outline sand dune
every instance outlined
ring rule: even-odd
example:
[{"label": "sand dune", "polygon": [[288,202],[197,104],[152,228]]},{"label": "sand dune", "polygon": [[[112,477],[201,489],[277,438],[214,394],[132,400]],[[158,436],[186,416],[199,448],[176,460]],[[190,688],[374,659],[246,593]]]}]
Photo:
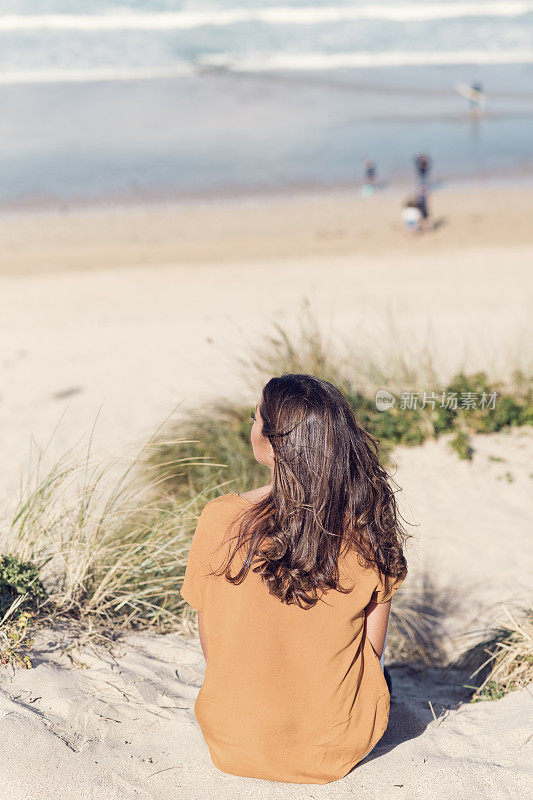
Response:
[{"label": "sand dune", "polygon": [[2,737],[0,798],[7,800],[22,795],[57,800],[80,798],[95,800],[202,798],[229,798],[253,796],[260,798],[351,798],[359,792],[372,799],[397,797],[401,789],[408,798],[427,798],[428,784],[433,798],[484,800],[508,796],[525,797],[531,757],[530,723],[533,701],[529,687],[491,703],[464,704],[465,690],[459,687],[465,675],[447,673],[444,680],[439,670],[416,671],[409,667],[390,667],[396,695],[392,702],[388,729],[376,748],[346,778],[325,786],[300,786],[238,778],[221,773],[213,766],[192,709],[203,671],[198,643],[181,639],[178,635],[133,634],[127,637],[123,645],[115,648],[115,654],[79,652],[79,670],[55,650],[58,632],[51,632],[33,671],[19,672],[12,681],[3,678],[0,690],[0,729]]},{"label": "sand dune", "polygon": [[[3,673],[0,684],[1,800],[25,795],[38,798],[108,800],[196,798],[293,798],[351,798],[362,792],[369,799],[397,798],[401,792],[412,800],[427,800],[429,785],[431,796],[448,800],[496,800],[502,797],[525,797],[533,745],[530,728],[533,699],[531,686],[493,702],[468,704],[468,673],[390,665],[394,690],[388,729],[377,747],[346,779],[323,786],[299,786],[243,779],[221,773],[213,766],[192,709],[204,669],[199,641],[176,634],[131,633],[109,650],[85,646],[66,654],[71,638],[67,627],[39,632],[33,670]],[[528,511],[533,432],[519,429],[513,433],[473,437],[476,454],[471,465],[460,462],[444,441],[396,451],[403,509],[408,518],[421,524],[409,549],[410,583],[427,570],[437,588],[453,594],[456,602],[440,633],[449,656],[461,649],[461,634],[505,616],[503,605],[512,610],[526,603],[533,574],[532,551],[525,548],[530,530]],[[513,471],[513,482],[502,479],[507,469]],[[499,462],[489,461],[489,454],[506,460]],[[409,591],[408,583],[397,592]]]},{"label": "sand dune", "polygon": [[[441,376],[460,368],[486,368],[496,376],[530,363],[532,230],[530,197],[522,190],[439,195],[439,213],[449,222],[431,238],[407,240],[397,228],[397,198],[385,197],[376,223],[376,205],[340,196],[200,207],[31,214],[5,217],[1,225],[0,312],[1,323],[0,494],[11,503],[32,435],[44,446],[63,412],[50,457],[87,436],[99,408],[96,451],[132,450],[179,401],[185,408],[220,395],[252,400],[256,396],[234,362],[277,321],[293,327],[303,298],[308,298],[326,335],[375,350],[385,361],[395,336],[390,317],[403,337],[395,342],[409,355],[429,348]],[[63,651],[71,639],[67,629],[40,631],[33,670],[2,673],[0,681],[0,799],[169,800],[176,798],[341,798],[481,800],[525,797],[531,759],[531,686],[491,703],[466,704],[465,675],[391,665],[394,689],[389,728],[375,750],[343,782],[303,787],[242,779],[220,773],[213,766],[191,709],[202,678],[203,663],[198,641],[178,635],[130,634],[111,652],[84,647],[70,659]],[[474,438],[474,462],[460,462],[445,440],[395,450],[403,513],[419,526],[407,557],[413,582],[427,570],[436,587],[457,601],[441,632],[449,656],[459,650],[461,634],[529,601],[533,562],[530,540],[530,504],[533,433],[525,429]]]}]

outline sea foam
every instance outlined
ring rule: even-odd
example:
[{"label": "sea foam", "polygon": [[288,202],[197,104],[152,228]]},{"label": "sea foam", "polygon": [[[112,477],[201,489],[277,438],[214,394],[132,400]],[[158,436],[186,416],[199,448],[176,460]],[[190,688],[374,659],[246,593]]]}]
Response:
[{"label": "sea foam", "polygon": [[473,2],[391,5],[374,4],[355,7],[346,6],[246,8],[215,9],[196,12],[191,11],[159,13],[112,12],[91,15],[81,14],[0,15],[0,31],[59,30],[101,31],[108,30],[170,30],[189,29],[206,26],[228,26],[245,22],[260,22],[273,25],[280,24],[309,25],[357,20],[373,20],[404,22],[475,17],[519,17],[533,12],[533,3],[528,0],[507,0],[507,2]]},{"label": "sea foam", "polygon": [[492,52],[477,51],[419,52],[345,53],[271,54],[265,53],[249,56],[237,57],[233,54],[220,54],[202,57],[193,62],[167,67],[143,67],[122,68],[118,67],[67,69],[14,70],[0,74],[0,85],[42,83],[121,81],[169,79],[182,77],[203,71],[216,70],[240,73],[246,72],[305,71],[351,68],[378,68],[406,66],[506,64],[533,64],[533,50]]}]

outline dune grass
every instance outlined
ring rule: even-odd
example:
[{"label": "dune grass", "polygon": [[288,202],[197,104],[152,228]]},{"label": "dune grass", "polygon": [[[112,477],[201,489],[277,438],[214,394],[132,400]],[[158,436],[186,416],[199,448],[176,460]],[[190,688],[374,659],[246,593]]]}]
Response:
[{"label": "dune grass", "polygon": [[[23,612],[14,618],[10,618],[12,614],[5,614],[0,621],[0,666],[7,666],[9,665],[21,667],[27,669],[32,667],[31,656],[34,640],[30,635],[28,628],[31,617],[30,612]],[[15,610],[18,604],[15,601],[13,604]]]},{"label": "dune grass", "polygon": [[[191,613],[179,594],[191,539],[201,510],[207,501],[229,491],[243,491],[268,481],[268,471],[254,460],[249,441],[252,407],[222,399],[176,423],[162,422],[145,445],[131,456],[95,460],[92,453],[93,428],[86,453],[70,450],[44,471],[41,452],[29,465],[16,506],[9,517],[5,515],[0,528],[0,655],[1,661],[28,666],[32,626],[60,619],[125,630],[150,626],[158,631],[191,629]],[[248,361],[242,363],[259,399],[260,388],[271,375],[304,371],[330,380],[343,391],[364,427],[380,440],[382,459],[386,464],[395,445],[419,445],[429,437],[447,435],[460,456],[469,458],[469,433],[490,432],[533,422],[531,382],[517,374],[512,388],[491,382],[483,372],[472,376],[458,375],[441,388],[444,392],[499,392],[499,401],[494,408],[477,409],[438,407],[402,408],[400,401],[386,413],[376,410],[375,388],[395,389],[411,375],[413,390],[425,376],[436,376],[428,354],[421,364],[410,365],[407,358],[391,359],[388,378],[380,364],[345,349],[342,355],[321,333],[308,315],[295,335],[278,326],[272,336],[250,352]],[[397,592],[390,619],[389,659],[435,665],[445,662],[442,620],[452,610],[448,594],[436,591],[430,575],[424,575],[415,585],[412,581]],[[498,656],[499,672],[482,687],[487,692],[492,680],[505,691],[517,679],[509,664]],[[508,640],[507,653],[518,649]]]},{"label": "dune grass", "polygon": [[[203,490],[190,488],[179,497],[161,492],[167,478],[159,463],[150,480],[145,461],[161,427],[133,457],[98,459],[91,456],[92,433],[86,453],[70,450],[45,470],[42,466],[43,456],[41,452],[30,466],[11,516],[4,518],[0,532],[0,586],[4,607],[0,622],[0,663],[31,667],[32,632],[40,625],[64,623],[89,626],[97,634],[103,630],[116,632],[149,627],[158,631],[193,630],[194,616],[179,594],[190,543],[201,510],[207,501],[228,488],[213,482],[209,473],[213,468],[185,455],[167,466],[184,470],[205,470]],[[395,607],[391,615],[389,651],[393,659],[404,661],[414,657],[433,664],[438,648],[438,621],[444,602],[427,589],[431,581],[428,575],[422,588],[397,593]],[[189,442],[172,440],[168,446],[187,448]],[[249,444],[234,455],[244,460]],[[249,475],[253,483],[258,476]]]},{"label": "dune grass", "polygon": [[201,508],[210,497],[210,489],[180,501],[156,491],[162,474],[150,481],[138,465],[151,441],[131,458],[93,459],[91,452],[92,438],[82,458],[71,449],[42,474],[42,452],[29,470],[11,518],[4,518],[0,532],[0,547],[4,555],[0,563],[0,587],[4,608],[0,624],[14,626],[24,613],[43,621],[61,616],[116,625],[124,629],[151,626],[158,630],[168,630],[180,625],[184,604],[179,592],[191,539]]},{"label": "dune grass", "polygon": [[417,570],[396,592],[390,608],[386,663],[412,664],[416,663],[425,667],[441,667],[447,664],[447,635],[445,631],[445,621],[451,615],[460,611],[461,598],[447,586],[436,585],[434,572],[427,568]]},{"label": "dune grass", "polygon": [[[37,626],[66,623],[97,636],[110,630],[115,638],[125,631],[150,627],[158,632],[194,630],[194,615],[179,595],[191,539],[201,510],[207,501],[228,488],[215,482],[208,476],[211,469],[186,455],[179,460],[182,471],[205,469],[205,487],[198,493],[189,485],[188,495],[161,494],[167,478],[158,465],[151,480],[147,479],[145,458],[156,440],[160,428],[132,458],[93,460],[89,448],[82,459],[70,450],[41,475],[41,455],[28,476],[11,517],[4,520],[0,533],[0,587],[3,611],[0,617],[0,664],[31,668],[33,636]],[[390,616],[386,662],[446,666],[444,619],[456,610],[453,592],[436,588],[431,573],[420,573],[396,593]],[[531,671],[531,617],[526,624],[516,625],[512,636],[487,636],[470,657],[497,641],[506,652],[498,656],[492,673],[479,688],[479,699],[496,697],[520,684]],[[182,445],[187,453],[188,441],[171,441],[173,448]]]},{"label": "dune grass", "polygon": [[[305,313],[297,330],[290,333],[283,326],[275,325],[273,334],[251,349],[246,359],[240,359],[240,367],[259,401],[262,386],[272,376],[289,372],[311,374],[333,382],[343,392],[363,427],[379,440],[382,463],[389,467],[392,450],[398,445],[415,446],[423,444],[428,438],[448,437],[450,445],[461,459],[472,459],[473,451],[470,436],[475,433],[491,433],[517,426],[533,424],[533,382],[516,370],[511,383],[493,381],[483,372],[470,375],[458,374],[445,382],[439,382],[430,356],[424,349],[410,366],[406,356],[391,357],[389,375],[385,374],[383,364],[372,359],[370,355],[330,341],[320,330],[310,313]],[[147,467],[152,471],[165,471],[165,490],[181,497],[197,492],[211,482],[244,491],[268,479],[265,469],[254,460],[249,441],[252,406],[223,399],[204,407],[199,407],[180,421],[171,422],[161,442],[155,442],[147,455]],[[399,388],[394,407],[382,412],[376,406],[376,389],[385,388],[394,394]],[[186,469],[179,459],[185,456],[190,460]]]},{"label": "dune grass", "polygon": [[[41,476],[40,455],[25,484],[11,519],[5,519],[1,531],[0,586],[4,612],[0,617],[0,663],[23,667],[31,667],[33,633],[38,626],[68,621],[74,625],[90,626],[96,635],[104,629],[116,635],[131,629],[151,628],[159,632],[194,630],[194,616],[179,594],[191,540],[202,506],[226,487],[206,481],[209,487],[198,493],[190,492],[188,497],[161,496],[160,488],[165,476],[147,482],[142,457],[150,447],[152,439],[122,467],[123,459],[92,460],[89,447],[83,459],[68,451]],[[438,595],[431,589],[431,576],[426,575],[422,584],[398,591],[390,619],[389,655],[395,661],[421,660],[425,663],[439,663],[443,652],[439,645],[439,622],[450,602],[442,594]],[[186,458],[182,462],[183,469],[200,467]]]},{"label": "dune grass", "polygon": [[454,662],[452,666],[470,670],[469,683],[463,685],[473,690],[472,702],[498,699],[512,691],[525,687],[533,682],[533,606],[511,612],[503,606],[504,617],[496,621],[491,629],[468,633],[466,638],[476,640],[464,649]]}]

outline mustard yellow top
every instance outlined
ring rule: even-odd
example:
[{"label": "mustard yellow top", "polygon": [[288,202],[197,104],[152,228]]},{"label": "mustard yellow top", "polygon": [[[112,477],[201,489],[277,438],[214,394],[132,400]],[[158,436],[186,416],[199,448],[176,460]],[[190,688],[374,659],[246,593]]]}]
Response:
[{"label": "mustard yellow top", "polygon": [[222,576],[208,576],[208,571],[221,565],[231,523],[250,502],[236,494],[227,494],[208,503],[201,514],[189,554],[181,594],[188,604],[202,612],[209,656],[204,681],[193,708],[215,766],[226,773],[286,782],[322,784],[342,777],[369,752],[385,732],[389,719],[390,697],[379,659],[366,636],[365,608],[371,600],[382,603],[390,599],[403,580],[385,581],[377,569],[362,568],[354,550],[339,563],[341,586],[355,586],[349,594],[329,590],[310,610],[283,603],[271,594],[259,576],[251,570],[241,584],[233,585]]}]

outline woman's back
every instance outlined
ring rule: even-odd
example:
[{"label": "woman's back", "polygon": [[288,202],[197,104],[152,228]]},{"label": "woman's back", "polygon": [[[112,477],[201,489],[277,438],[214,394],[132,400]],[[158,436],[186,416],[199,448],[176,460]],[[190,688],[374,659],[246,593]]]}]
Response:
[{"label": "woman's back", "polygon": [[201,613],[209,651],[205,680],[195,705],[195,712],[215,765],[227,773],[288,782],[325,783],[340,778],[368,753],[384,733],[388,723],[390,696],[378,657],[365,633],[365,609],[370,602],[387,602],[404,579],[385,584],[379,570],[361,566],[353,549],[339,559],[339,585],[354,588],[346,593],[329,589],[311,609],[285,603],[271,593],[261,576],[250,569],[241,583],[232,583],[222,574],[213,574],[224,561],[237,518],[253,506],[238,494],[227,494],[208,503],[202,512],[190,551],[182,592],[184,599]]}]

